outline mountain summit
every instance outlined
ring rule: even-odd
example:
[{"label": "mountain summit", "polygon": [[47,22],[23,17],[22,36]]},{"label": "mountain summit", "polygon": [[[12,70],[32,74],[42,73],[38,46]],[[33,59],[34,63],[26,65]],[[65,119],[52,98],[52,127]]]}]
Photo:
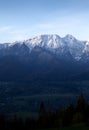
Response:
[{"label": "mountain summit", "polygon": [[[88,77],[85,75],[88,74],[89,70],[88,68],[89,60],[89,42],[87,41],[81,41],[76,39],[76,38],[69,34],[62,38],[59,36],[55,34],[56,35],[42,35],[35,37],[34,38],[19,42],[19,41],[12,43],[8,43],[0,44],[0,80],[8,81],[9,79],[10,81],[17,80],[32,80],[30,81],[39,80],[61,80],[72,79],[76,77],[81,77],[80,75],[82,74],[86,76],[84,77]],[[9,77],[8,75],[9,73]]]},{"label": "mountain summit", "polygon": [[[88,55],[89,51],[89,46],[88,41],[81,41],[76,39],[76,38],[69,34],[62,38],[59,36],[55,34],[53,35],[42,35],[35,37],[34,38],[19,42],[10,43],[6,44],[7,43],[3,44],[0,44],[0,54],[7,55],[7,52],[11,54],[11,52],[16,55],[16,54],[19,55],[20,51],[18,53],[18,50],[22,50],[22,47],[24,52],[24,48],[28,50],[30,54],[32,50],[37,46],[42,48],[56,55],[57,56],[63,56],[68,54],[69,56],[69,53],[71,57],[76,60],[80,60],[86,56]],[[13,48],[13,52],[12,50]],[[86,57],[85,58],[86,60]]]}]

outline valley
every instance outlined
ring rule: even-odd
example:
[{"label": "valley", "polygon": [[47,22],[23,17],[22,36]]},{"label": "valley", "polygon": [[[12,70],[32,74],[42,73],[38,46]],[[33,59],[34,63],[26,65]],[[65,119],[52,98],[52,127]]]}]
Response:
[{"label": "valley", "polygon": [[29,116],[31,113],[31,116],[35,114],[39,113],[39,109],[41,101],[42,102],[44,102],[47,108],[50,107],[54,110],[58,108],[65,108],[69,105],[72,104],[76,104],[76,101],[81,94],[83,94],[86,99],[87,102],[89,102],[89,81],[63,81],[57,82],[59,81],[52,82],[54,81],[50,81],[48,82],[43,82],[25,83],[1,82],[0,83],[0,113],[9,114],[9,115],[13,115],[16,113],[23,113],[22,115],[25,113],[30,113]]}]

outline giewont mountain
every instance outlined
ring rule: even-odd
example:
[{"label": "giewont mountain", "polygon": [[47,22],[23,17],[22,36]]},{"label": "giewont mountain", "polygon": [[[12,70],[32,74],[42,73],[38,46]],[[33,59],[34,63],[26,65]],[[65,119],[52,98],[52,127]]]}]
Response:
[{"label": "giewont mountain", "polygon": [[3,81],[30,81],[41,80],[39,81],[47,80],[67,80],[80,79],[84,78],[84,79],[88,78],[89,73],[88,75],[89,70],[88,66],[89,62],[89,42],[87,41],[80,41],[75,38],[71,35],[66,35],[65,37],[61,38],[60,36],[56,35],[41,35],[37,37],[35,37],[35,38],[20,42],[8,43],[0,44],[0,80]]}]

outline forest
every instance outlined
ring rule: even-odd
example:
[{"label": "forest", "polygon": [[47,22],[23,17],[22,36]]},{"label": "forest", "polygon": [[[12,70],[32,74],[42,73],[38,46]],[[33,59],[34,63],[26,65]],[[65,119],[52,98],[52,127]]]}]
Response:
[{"label": "forest", "polygon": [[3,114],[0,115],[0,129],[3,130],[3,129],[12,130],[20,129],[23,130],[44,129],[50,129],[48,128],[54,129],[58,128],[60,129],[65,127],[69,127],[77,125],[82,124],[86,126],[88,126],[89,124],[89,105],[86,101],[83,95],[82,95],[80,96],[79,96],[77,101],[76,104],[77,105],[70,104],[67,108],[61,109],[62,108],[57,108],[57,109],[53,111],[50,107],[48,108],[47,109],[44,103],[45,102],[41,102],[39,112],[38,118],[37,119],[33,118],[25,118],[27,119],[18,118],[16,115],[12,118],[14,119],[8,118]]}]

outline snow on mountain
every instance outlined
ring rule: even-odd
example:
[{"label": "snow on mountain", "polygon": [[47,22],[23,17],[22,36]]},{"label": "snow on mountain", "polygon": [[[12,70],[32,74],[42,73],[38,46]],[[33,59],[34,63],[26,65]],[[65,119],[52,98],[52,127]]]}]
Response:
[{"label": "snow on mountain", "polygon": [[62,38],[59,36],[55,34],[53,35],[40,35],[31,39],[30,39],[23,41],[20,42],[19,40],[17,43],[17,41],[13,43],[5,44],[0,44],[0,50],[4,48],[9,47],[9,48],[15,46],[13,45],[18,44],[19,46],[19,47],[23,45],[24,44],[28,47],[30,51],[29,51],[30,53],[32,49],[37,46],[46,49],[46,50],[56,54],[56,55],[60,55],[58,56],[62,55],[67,54],[67,53],[71,55],[74,59],[79,60],[83,57],[81,56],[86,53],[87,55],[89,52],[89,42],[87,41],[81,41],[76,39],[76,38],[69,34]]},{"label": "snow on mountain", "polygon": [[61,39],[58,35],[41,35],[32,39],[30,39],[26,41],[25,42],[27,46],[28,44],[28,47],[32,47],[30,46],[34,47],[37,46],[49,48],[55,48],[53,49],[58,48],[59,44],[59,43]]},{"label": "snow on mountain", "polygon": [[16,44],[21,45],[23,44],[23,41],[16,41],[12,43],[10,43],[9,42],[8,47],[11,47]]},{"label": "snow on mountain", "polygon": [[71,35],[66,35],[63,39],[63,40],[67,45],[67,46],[69,49],[70,54],[77,60],[81,59],[81,57],[83,53],[85,45],[85,42],[84,41],[80,41],[76,39],[76,38]]},{"label": "snow on mountain", "polygon": [[57,54],[63,54],[65,51],[70,53],[74,59],[78,60],[82,58],[81,57],[84,51],[85,45],[86,45],[84,41],[80,41],[76,39],[76,38],[71,35],[67,34],[69,35],[66,35],[66,36],[62,38],[57,35],[41,35],[32,39],[27,40],[25,43],[30,49],[34,48],[36,46],[44,47],[46,49],[52,51],[50,52],[55,52],[55,54],[57,49]]},{"label": "snow on mountain", "polygon": [[89,53],[89,41],[86,41],[83,52],[85,53]]}]

